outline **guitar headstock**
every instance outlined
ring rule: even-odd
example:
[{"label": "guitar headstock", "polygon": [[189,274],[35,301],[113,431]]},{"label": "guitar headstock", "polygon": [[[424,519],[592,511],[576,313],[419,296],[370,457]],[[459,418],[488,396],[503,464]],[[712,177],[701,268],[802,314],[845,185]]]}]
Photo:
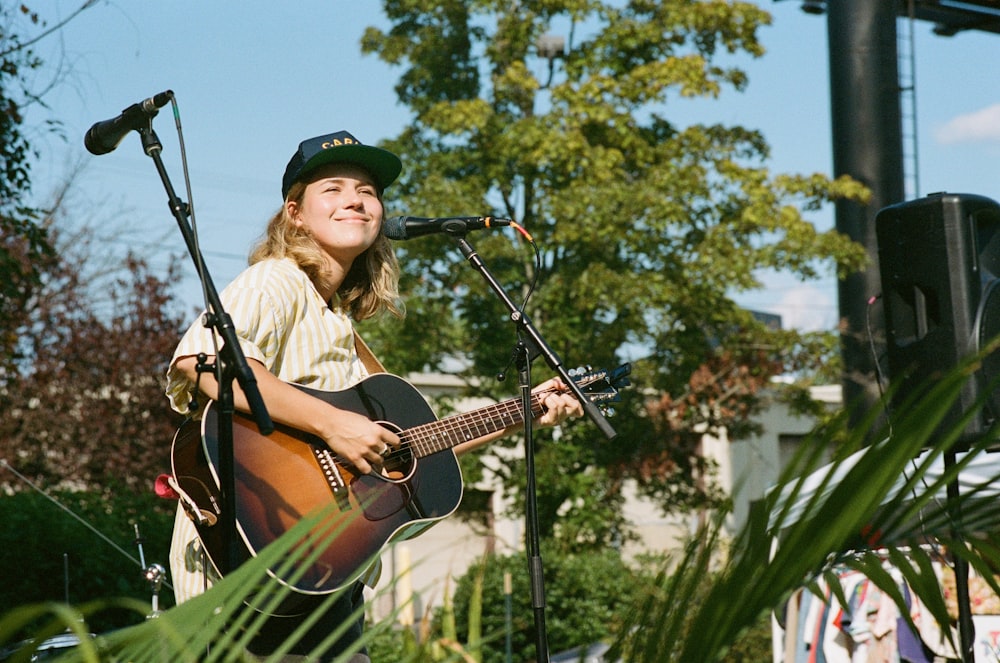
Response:
[{"label": "guitar headstock", "polygon": [[612,370],[602,369],[595,370],[588,366],[575,369],[569,371],[570,375],[581,390],[592,401],[600,404],[621,401],[620,390],[632,384],[628,378],[631,371],[631,363],[625,363]]}]

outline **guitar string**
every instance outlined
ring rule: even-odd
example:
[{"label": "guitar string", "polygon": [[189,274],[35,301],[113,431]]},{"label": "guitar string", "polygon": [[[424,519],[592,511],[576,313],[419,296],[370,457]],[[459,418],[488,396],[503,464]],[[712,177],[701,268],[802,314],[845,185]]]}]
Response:
[{"label": "guitar string", "polygon": [[[483,408],[479,411],[461,414],[415,426],[398,432],[402,444],[383,455],[383,462],[404,458],[415,451],[418,458],[450,448],[464,441],[477,438],[461,438],[453,444],[440,445],[441,434],[449,435],[469,426],[460,422],[467,419],[475,419],[483,411],[496,411],[498,415],[482,420],[486,422],[505,416],[501,411],[506,410],[506,416],[510,421],[509,426],[522,422],[520,399],[511,399]],[[541,414],[542,398],[558,390],[552,389],[532,393],[531,406],[533,414]],[[338,454],[330,453],[334,463],[342,465],[351,463]],[[500,428],[489,429],[485,425],[486,431],[483,435],[500,430]]]},{"label": "guitar string", "polygon": [[[402,432],[400,447],[390,450],[384,457],[386,461],[409,455],[415,450],[418,458],[436,452],[451,448],[461,443],[501,430],[496,424],[498,418],[502,421],[505,414],[509,419],[508,426],[523,422],[521,403],[520,399],[511,399],[472,412],[457,415],[415,426]],[[559,392],[555,387],[541,391],[532,392],[530,406],[533,417],[544,413],[544,404],[541,400],[549,394]],[[474,424],[466,422],[475,422],[476,429],[482,428],[484,432],[471,437],[455,436]],[[594,374],[576,381],[579,386],[588,386],[602,378],[603,374]],[[487,416],[486,412],[495,413]]]},{"label": "guitar string", "polygon": [[[450,448],[456,444],[500,430],[500,427],[488,425],[491,420],[495,422],[497,417],[486,419],[479,413],[471,413],[421,425],[408,430],[406,437],[419,456]],[[485,410],[497,413],[498,417],[503,417],[506,410],[506,417],[512,424],[520,421],[511,414],[520,414],[520,404],[516,401],[509,401],[485,408]],[[482,428],[481,434],[469,437],[460,434],[462,430],[470,427],[463,422],[474,422],[477,418],[481,420],[475,423],[477,433]],[[534,413],[540,400],[537,396],[532,398],[532,410]],[[451,440],[455,444],[448,444]]]},{"label": "guitar string", "polygon": [[[511,399],[476,411],[422,424],[406,430],[402,437],[405,443],[385,455],[388,460],[409,453],[408,449],[415,449],[418,457],[453,447],[458,444],[502,429],[493,426],[498,419],[503,420],[505,415],[509,421],[508,426],[522,422],[520,399]],[[531,400],[531,408],[533,415],[542,414],[542,397],[557,390],[552,389],[539,392],[533,392]],[[464,422],[478,420],[475,424],[477,431],[481,428],[485,431],[479,435],[468,437],[459,435],[462,430],[469,428],[471,424]],[[444,436],[455,443],[450,445],[448,440],[441,441]],[[497,413],[488,418],[486,412]]]},{"label": "guitar string", "polygon": [[[502,429],[494,426],[498,418],[502,420],[505,412],[510,421],[507,425],[514,425],[522,422],[520,399],[511,399],[475,411],[419,425],[405,431],[406,435],[401,436],[404,441],[402,445],[386,454],[386,459],[394,459],[398,456],[405,456],[415,448],[419,457],[454,447],[459,444]],[[552,388],[543,391],[533,392],[530,405],[533,417],[544,413],[544,404],[541,400],[549,394],[559,392]],[[475,422],[476,429],[483,428],[483,433],[470,437],[455,437],[473,424],[465,422]],[[584,386],[591,385],[598,378],[577,381]],[[497,414],[486,417],[487,412]]]}]

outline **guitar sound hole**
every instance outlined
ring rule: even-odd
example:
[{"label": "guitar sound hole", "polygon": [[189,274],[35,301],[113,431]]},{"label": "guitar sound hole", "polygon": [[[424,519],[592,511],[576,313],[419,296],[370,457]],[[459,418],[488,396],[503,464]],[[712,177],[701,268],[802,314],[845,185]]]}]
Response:
[{"label": "guitar sound hole", "polygon": [[409,483],[414,479],[415,462],[412,451],[399,428],[390,422],[381,421],[380,424],[402,436],[402,445],[386,454],[381,468],[370,474],[357,476],[351,484],[352,490],[361,507],[366,518],[375,521],[384,519],[409,508],[416,488]]},{"label": "guitar sound hole", "polygon": [[414,460],[412,450],[401,428],[391,422],[379,421],[381,425],[400,436],[401,445],[387,453],[383,461],[381,474],[388,479],[395,481],[401,480],[411,475],[414,468]]},{"label": "guitar sound hole", "polygon": [[394,450],[388,454],[383,464],[384,474],[394,480],[403,478],[407,476],[412,472],[413,466],[413,456],[409,447],[405,445],[402,447]]}]

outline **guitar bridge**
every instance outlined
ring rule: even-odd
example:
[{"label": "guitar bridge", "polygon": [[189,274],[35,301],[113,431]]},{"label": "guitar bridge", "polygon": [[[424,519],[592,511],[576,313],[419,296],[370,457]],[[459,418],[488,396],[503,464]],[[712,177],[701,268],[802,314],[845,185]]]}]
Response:
[{"label": "guitar bridge", "polygon": [[312,452],[339,507],[343,510],[349,509],[349,491],[331,450],[323,446],[311,445]]}]

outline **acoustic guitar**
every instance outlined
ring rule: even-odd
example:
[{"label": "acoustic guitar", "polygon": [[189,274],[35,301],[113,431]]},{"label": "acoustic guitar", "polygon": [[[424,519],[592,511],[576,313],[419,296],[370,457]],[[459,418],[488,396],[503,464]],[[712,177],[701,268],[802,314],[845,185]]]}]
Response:
[{"label": "acoustic guitar", "polygon": [[[355,581],[378,552],[394,538],[415,536],[455,511],[463,496],[463,482],[454,446],[524,422],[519,398],[438,420],[420,393],[402,378],[379,372],[348,389],[333,392],[298,388],[337,407],[358,413],[395,431],[402,443],[385,455],[381,468],[363,475],[337,456],[320,438],[286,426],[278,426],[272,434],[263,436],[251,418],[238,412],[234,417],[234,469],[239,556],[246,560],[277,539],[307,515],[325,507],[332,513],[323,523],[324,531],[337,532],[334,540],[305,568],[297,568],[292,577],[279,577],[274,568],[270,574],[299,594],[320,595],[331,593]],[[220,520],[222,500],[219,487],[218,409],[210,404],[201,421],[187,421],[176,433],[171,451],[174,480],[197,506],[196,528],[212,565],[222,574],[228,559]],[[590,400],[599,403],[619,400],[619,389],[628,384],[629,364],[612,371],[591,371],[573,378]],[[534,392],[531,397],[532,418],[542,415],[547,392]]]}]

